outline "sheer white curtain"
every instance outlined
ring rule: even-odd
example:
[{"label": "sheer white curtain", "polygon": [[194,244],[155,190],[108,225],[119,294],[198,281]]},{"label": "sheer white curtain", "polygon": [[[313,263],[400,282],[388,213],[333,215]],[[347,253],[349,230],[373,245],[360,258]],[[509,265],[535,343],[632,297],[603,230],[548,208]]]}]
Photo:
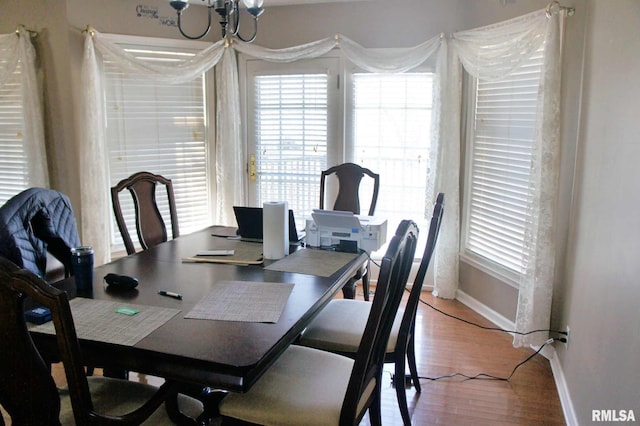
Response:
[{"label": "sheer white curtain", "polygon": [[44,130],[42,108],[42,98],[38,82],[35,63],[36,57],[35,50],[31,42],[30,32],[20,26],[15,33],[0,35],[0,51],[2,55],[0,62],[0,86],[9,81],[19,63],[21,67],[21,83],[23,104],[22,129],[22,136],[28,167],[28,186],[49,187],[49,180],[44,137]]},{"label": "sheer white curtain", "polygon": [[[455,55],[473,77],[489,80],[498,80],[517,70],[523,60],[528,58],[544,44],[544,69],[538,92],[539,101],[533,157],[531,166],[532,180],[529,190],[528,207],[531,214],[531,223],[527,224],[525,239],[525,272],[521,277],[515,329],[521,332],[537,329],[549,329],[555,262],[555,240],[554,231],[556,223],[555,203],[557,192],[559,169],[560,140],[559,135],[560,60],[559,13],[548,14],[545,9],[509,21],[473,30],[454,33],[451,42]],[[515,336],[514,346],[540,344],[546,340],[547,336],[535,334],[528,336]]]},{"label": "sheer white curtain", "polygon": [[[123,70],[135,76],[154,79],[168,84],[189,81],[216,65],[223,55],[225,48],[224,42],[219,41],[182,64],[168,66],[153,64],[139,60],[94,29],[88,28],[86,33],[82,72],[84,92],[83,119],[84,131],[81,137],[80,156],[81,195],[82,199],[82,227],[83,243],[93,246],[96,265],[110,261],[110,242],[109,229],[104,224],[109,223],[111,211],[109,196],[109,184],[106,165],[103,159],[108,158],[106,151],[103,100],[102,79],[99,65],[102,57],[107,57]],[[241,146],[239,128],[229,120],[222,120],[217,127],[217,144],[227,146]],[[233,150],[224,150],[232,158],[217,157],[217,164],[237,164]],[[226,101],[225,105],[238,104],[237,95]],[[227,128],[236,129],[230,132]]]},{"label": "sheer white curtain", "polygon": [[435,254],[434,284],[433,295],[450,299],[455,298],[459,282],[458,275],[458,262],[460,218],[459,178],[460,174],[461,68],[445,38],[442,36],[442,46],[438,53],[436,76],[436,87],[433,111],[435,115],[432,121],[432,140],[437,143],[436,157],[430,166],[428,182],[433,182],[434,187],[445,194],[445,207],[439,236]]}]

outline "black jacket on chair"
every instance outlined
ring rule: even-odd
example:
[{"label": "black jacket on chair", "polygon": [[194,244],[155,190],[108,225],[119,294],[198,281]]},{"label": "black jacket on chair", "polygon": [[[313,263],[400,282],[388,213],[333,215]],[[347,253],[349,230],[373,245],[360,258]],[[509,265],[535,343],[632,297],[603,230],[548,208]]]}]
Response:
[{"label": "black jacket on chair", "polygon": [[16,195],[7,201],[0,209],[0,255],[10,260],[17,265],[31,271],[44,279],[46,268],[47,250],[62,263],[68,274],[71,263],[71,255],[70,248],[80,246],[75,217],[68,197],[58,191],[41,188],[30,188]]}]

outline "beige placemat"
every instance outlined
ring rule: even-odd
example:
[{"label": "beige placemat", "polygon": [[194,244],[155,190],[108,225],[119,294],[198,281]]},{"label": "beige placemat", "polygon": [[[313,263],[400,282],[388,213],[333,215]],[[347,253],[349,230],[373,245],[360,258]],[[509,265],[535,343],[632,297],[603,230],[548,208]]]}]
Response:
[{"label": "beige placemat", "polygon": [[339,252],[316,249],[301,249],[288,256],[264,268],[270,270],[305,274],[325,277],[329,277],[357,257],[359,254]]},{"label": "beige placemat", "polygon": [[230,321],[277,323],[295,284],[285,283],[238,281],[222,281],[214,284],[214,288],[202,299],[192,309],[184,318]]},{"label": "beige placemat", "polygon": [[[168,321],[181,310],[149,306],[80,298],[76,298],[70,301],[70,305],[78,338],[83,339],[117,344],[131,347]],[[54,325],[50,322],[32,328],[29,330],[49,334],[55,334]],[[137,314],[130,316],[114,312],[118,309],[124,307],[139,310]]]}]

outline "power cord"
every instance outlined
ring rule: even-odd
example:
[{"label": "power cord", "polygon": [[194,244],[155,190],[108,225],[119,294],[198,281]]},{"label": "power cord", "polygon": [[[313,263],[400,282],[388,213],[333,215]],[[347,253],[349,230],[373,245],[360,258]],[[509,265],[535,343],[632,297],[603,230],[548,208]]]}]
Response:
[{"label": "power cord", "polygon": [[[441,310],[435,307],[429,303],[419,298],[419,301],[434,310],[446,316],[457,320],[476,327],[487,330],[498,331],[507,333],[511,334],[515,334],[524,336],[540,332],[548,332],[562,335],[566,336],[568,332],[563,331],[548,329],[538,329],[525,332],[521,332],[513,330],[505,330],[501,328],[497,327],[493,327],[485,326],[475,323],[471,321],[460,318],[448,313]],[[567,341],[565,337],[551,339],[566,343]]]},{"label": "power cord", "polygon": [[541,352],[544,347],[548,344],[552,343],[556,339],[550,338],[541,345],[537,350],[515,366],[511,372],[508,377],[500,377],[485,373],[480,373],[473,376],[469,376],[462,373],[454,373],[433,378],[429,377],[419,376],[419,379],[423,379],[433,381],[449,378],[459,377],[463,377],[465,379],[462,381],[473,380],[486,380],[509,381],[515,373],[518,368],[523,365],[529,361],[535,356]]},{"label": "power cord", "polygon": [[[566,337],[558,337],[554,338],[550,338],[543,343],[537,350],[515,366],[508,377],[497,377],[483,372],[473,376],[469,376],[462,373],[454,373],[433,378],[419,376],[420,379],[435,381],[447,378],[462,377],[466,380],[490,380],[509,381],[519,367],[526,363],[542,351],[545,346],[554,342],[554,341],[567,342]],[[420,302],[434,310],[446,316],[476,327],[487,330],[496,331],[525,336],[535,333],[542,332],[547,332],[567,336],[568,332],[549,329],[538,329],[525,332],[521,332],[513,330],[505,330],[501,328],[485,326],[450,314],[439,309],[422,299],[419,299]],[[370,261],[379,267],[380,265],[374,261],[367,252]],[[408,292],[410,290],[404,289]]]},{"label": "power cord", "polygon": [[[539,332],[548,332],[562,335],[567,336],[568,333],[566,331],[562,331],[549,329],[539,329],[526,332],[521,332],[513,330],[505,330],[501,328],[497,327],[490,327],[481,325],[468,320],[466,320],[445,312],[435,307],[422,299],[419,299],[419,301],[427,306],[440,313],[444,315],[457,320],[482,329],[489,330],[504,332],[512,334],[523,335],[527,335]],[[372,263],[378,267],[381,267],[377,262],[373,260],[368,252],[365,252]],[[567,341],[566,337],[553,338],[553,339],[561,342],[566,343]],[[404,290],[408,292],[410,290],[406,289]]]}]

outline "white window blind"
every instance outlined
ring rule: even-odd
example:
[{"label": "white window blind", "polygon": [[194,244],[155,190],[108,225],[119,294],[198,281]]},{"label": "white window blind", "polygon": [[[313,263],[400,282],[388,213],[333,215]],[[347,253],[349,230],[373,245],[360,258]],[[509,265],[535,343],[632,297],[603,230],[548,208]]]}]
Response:
[{"label": "white window blind", "polygon": [[541,49],[527,64],[505,79],[492,82],[477,80],[476,98],[471,141],[466,240],[466,251],[499,266],[509,273],[521,274],[523,263],[523,242],[527,216],[527,201],[530,178],[530,167],[538,102],[538,89],[543,61]]},{"label": "white window blind", "polygon": [[22,130],[23,126],[23,101],[21,75],[21,64],[18,65],[11,79],[4,84],[0,85],[0,205],[4,204],[8,199],[27,188],[28,182],[28,175],[27,160],[23,144]]},{"label": "white window blind", "polygon": [[[206,92],[204,76],[184,84],[165,84],[139,78],[132,78],[113,67],[106,58],[104,64],[107,131],[107,144],[109,152],[110,183],[114,185],[122,179],[140,171],[148,171],[172,179],[174,188],[180,233],[187,234],[211,224],[208,155],[208,148],[206,136]],[[183,61],[193,55],[193,51],[182,48],[123,45],[128,52],[144,60],[168,64]],[[134,229],[134,209],[127,192],[121,197],[122,207],[130,230]],[[157,201],[168,228],[170,227],[165,188],[158,188]],[[113,231],[114,251],[121,247],[121,239],[114,220]],[[133,231],[134,245],[136,237]]]},{"label": "white window blind", "polygon": [[[375,215],[388,220],[388,242],[395,231],[401,219],[413,219],[421,230],[427,230],[433,208],[425,202],[427,191],[427,168],[429,164],[432,104],[433,73],[412,73],[390,74],[357,73],[352,75],[353,94],[352,105],[353,124],[351,128],[355,163],[380,174],[380,189]],[[364,178],[361,186],[361,202],[364,215],[368,209],[372,190],[372,180]],[[421,258],[428,232],[422,232],[416,255]],[[384,253],[384,246],[378,253]]]},{"label": "white window blind", "polygon": [[[381,186],[375,214],[388,219],[390,233],[394,232],[400,220],[409,218],[425,225],[430,218],[432,206],[425,202],[430,148],[433,74],[426,72],[394,74],[348,73],[346,83],[341,85],[337,76],[344,75],[336,58],[326,58],[317,60],[286,66],[247,61],[247,112],[249,155],[255,155],[256,179],[250,186],[254,191],[252,200],[260,205],[265,201],[287,200],[296,214],[299,225],[304,226],[303,218],[319,205],[320,175],[330,166],[344,162],[355,162],[381,175]],[[368,211],[373,183],[363,179],[361,187],[361,208],[363,215]],[[329,197],[336,192],[334,179],[326,183]]]},{"label": "white window blind", "polygon": [[327,162],[328,119],[327,74],[296,74],[294,75],[259,75],[254,78],[254,103],[253,116],[255,131],[255,153],[258,205],[270,201],[287,201],[290,209],[296,212],[297,225],[304,228],[304,216],[318,207],[320,173],[326,168]]}]

